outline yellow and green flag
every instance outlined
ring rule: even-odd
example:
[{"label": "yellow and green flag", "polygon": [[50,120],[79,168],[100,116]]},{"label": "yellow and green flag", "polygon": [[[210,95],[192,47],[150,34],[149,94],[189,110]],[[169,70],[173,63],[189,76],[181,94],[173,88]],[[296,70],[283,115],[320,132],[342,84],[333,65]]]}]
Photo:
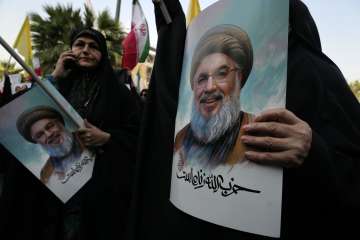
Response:
[{"label": "yellow and green flag", "polygon": [[201,10],[200,7],[198,0],[190,0],[190,2],[187,13],[186,20],[186,25],[188,26],[193,19],[199,14]]},{"label": "yellow and green flag", "polygon": [[32,46],[30,28],[30,20],[28,16],[26,16],[25,20],[13,46],[18,52],[20,54],[24,57],[26,63],[30,66],[32,66]]}]

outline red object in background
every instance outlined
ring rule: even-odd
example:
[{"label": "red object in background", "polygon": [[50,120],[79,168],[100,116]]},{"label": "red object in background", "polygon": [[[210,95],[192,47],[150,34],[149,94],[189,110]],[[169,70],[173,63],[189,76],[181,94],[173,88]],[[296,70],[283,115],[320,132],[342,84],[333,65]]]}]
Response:
[{"label": "red object in background", "polygon": [[130,70],[132,70],[137,64],[137,54],[138,56],[137,49],[137,43],[136,36],[134,30],[132,30],[128,35],[122,42],[124,54],[123,53],[122,68],[124,68]]}]

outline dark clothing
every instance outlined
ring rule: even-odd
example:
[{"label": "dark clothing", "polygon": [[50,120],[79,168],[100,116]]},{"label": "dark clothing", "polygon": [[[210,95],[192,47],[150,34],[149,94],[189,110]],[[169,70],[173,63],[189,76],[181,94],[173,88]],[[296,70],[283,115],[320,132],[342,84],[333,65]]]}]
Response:
[{"label": "dark clothing", "polygon": [[[299,1],[291,1],[290,25],[292,29],[289,38],[288,73],[286,108],[308,123],[313,131],[312,145],[308,156],[301,167],[290,169],[284,169],[282,212],[281,239],[303,239],[336,237],[340,231],[343,236],[355,232],[355,222],[351,225],[350,221],[359,215],[359,201],[360,125],[360,107],[336,65],[321,52],[321,46],[316,27],[306,7]],[[185,239],[271,239],[266,237],[246,233],[218,226],[198,219],[184,213],[171,204],[169,200],[170,194],[174,131],[185,36],[185,19],[178,0],[167,0],[166,4],[173,22],[167,26],[158,5],[155,9],[158,34],[157,54],[150,86],[148,101],[145,107],[144,118],[141,134],[140,153],[137,163],[136,173],[137,179],[132,211],[133,217],[129,231],[129,239],[144,240],[171,236],[172,240]]]},{"label": "dark clothing", "polygon": [[10,78],[6,73],[5,76],[3,90],[4,91],[0,92],[0,107],[4,105],[10,101],[11,101],[12,96],[11,87],[11,83]]},{"label": "dark clothing", "polygon": [[[1,107],[7,103],[11,97],[11,92],[10,79],[8,75],[5,75],[3,90],[2,93],[0,90],[0,107]],[[8,158],[7,154],[8,154],[7,150],[0,144],[0,198],[2,193],[3,178],[3,174],[5,170],[6,166],[6,162],[5,158]]]},{"label": "dark clothing", "polygon": [[[92,177],[79,192],[74,195],[65,205],[59,200],[34,176],[17,161],[12,162],[5,180],[4,192],[0,207],[0,237],[9,236],[5,239],[70,240],[102,240],[121,239],[127,221],[136,150],[140,113],[135,101],[126,87],[117,82],[109,61],[107,57],[105,39],[99,35],[100,47],[102,51],[102,58],[96,70],[89,72],[79,69],[73,69],[65,79],[58,79],[58,89],[70,103],[74,105],[83,118],[102,130],[111,134],[111,139],[103,147],[95,149],[97,153]],[[82,82],[87,86],[79,86],[78,81],[82,81],[87,76],[91,76],[98,82],[93,85],[88,82]],[[93,89],[91,95],[89,89]],[[74,94],[78,91],[78,96]]]},{"label": "dark clothing", "polygon": [[[2,94],[0,91],[0,108],[14,99],[28,91],[28,89],[24,90],[25,91],[20,91],[14,94],[12,94],[11,89],[11,83],[10,78],[6,73],[5,76],[3,91]],[[4,173],[5,171],[7,166],[7,162],[12,160],[8,160],[13,158],[13,157],[0,143],[0,174]]]},{"label": "dark clothing", "polygon": [[[64,79],[59,80],[59,90],[69,101],[73,106],[77,106],[82,117],[87,119],[91,123],[106,132],[111,133],[111,138],[109,142],[99,149],[96,149],[98,155],[96,159],[92,178],[85,186],[79,197],[80,207],[80,224],[79,239],[116,239],[120,237],[127,222],[127,211],[129,206],[133,168],[135,161],[137,138],[138,125],[140,120],[140,115],[138,106],[134,98],[126,87],[118,82],[107,58],[102,58],[98,68],[92,72],[84,73],[76,69]],[[65,81],[76,78],[79,82],[73,81]],[[101,55],[107,56],[105,52]],[[71,206],[67,209],[71,211]]]},{"label": "dark clothing", "polygon": [[[288,97],[287,101],[290,110],[296,109],[298,116],[309,122],[315,133],[313,144],[323,146],[316,149],[321,152],[322,160],[313,163],[321,163],[321,169],[336,182],[326,182],[326,178],[321,179],[321,187],[329,186],[334,183],[338,192],[340,205],[336,205],[332,208],[339,208],[339,215],[337,219],[331,218],[337,224],[336,228],[341,230],[343,240],[358,234],[356,230],[358,226],[350,220],[360,215],[360,177],[359,173],[360,167],[360,105],[350,89],[337,65],[322,52],[319,36],[315,23],[305,5],[299,1],[291,1],[293,13],[290,17],[291,24],[293,25],[289,40],[289,64],[289,72],[293,74],[289,78],[294,80],[288,83],[290,89],[299,89],[305,94]],[[320,171],[308,171],[314,176],[318,175]],[[328,202],[324,195],[321,201]],[[329,227],[324,229],[331,234]]]},{"label": "dark clothing", "polygon": [[[3,189],[3,185],[6,171],[9,164],[9,162],[16,161],[16,159],[8,152],[6,148],[3,147],[1,143],[0,144],[0,200],[1,200]],[[11,87],[11,82],[9,77],[6,73],[5,76],[3,91],[0,94],[0,108],[14,99],[19,96],[26,92],[28,90],[22,91],[21,91],[13,95],[12,96]],[[0,223],[1,221],[1,211],[0,212]],[[1,210],[1,206],[0,205],[0,210]]]},{"label": "dark clothing", "polygon": [[120,85],[121,84],[122,84],[128,87],[134,99],[136,99],[138,105],[140,109],[143,109],[144,103],[143,99],[141,97],[138,93],[135,86],[134,85],[131,75],[129,74],[127,69],[114,69],[115,75]]}]

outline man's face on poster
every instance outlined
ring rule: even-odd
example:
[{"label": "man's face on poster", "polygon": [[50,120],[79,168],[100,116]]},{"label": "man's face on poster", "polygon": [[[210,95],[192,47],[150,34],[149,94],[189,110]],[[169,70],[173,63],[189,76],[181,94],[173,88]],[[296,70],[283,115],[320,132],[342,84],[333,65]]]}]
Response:
[{"label": "man's face on poster", "polygon": [[204,143],[209,143],[221,137],[230,128],[237,122],[240,112],[240,101],[239,99],[242,76],[240,70],[232,59],[223,53],[212,53],[203,58],[198,67],[194,75],[192,87],[194,94],[194,99],[192,113],[191,126],[195,136],[198,140]]},{"label": "man's face on poster", "polygon": [[73,142],[73,138],[72,134],[67,131],[62,123],[57,119],[44,118],[37,121],[32,125],[30,131],[31,137],[35,142],[39,144],[48,152],[50,156],[57,157],[62,157],[68,155],[71,151]]},{"label": "man's face on poster", "polygon": [[240,84],[241,74],[234,61],[226,55],[222,53],[214,53],[209,55],[208,55],[203,59],[194,75],[194,93],[195,107],[205,119],[209,119],[220,111],[225,101],[227,101],[231,95],[239,96],[240,92]]}]

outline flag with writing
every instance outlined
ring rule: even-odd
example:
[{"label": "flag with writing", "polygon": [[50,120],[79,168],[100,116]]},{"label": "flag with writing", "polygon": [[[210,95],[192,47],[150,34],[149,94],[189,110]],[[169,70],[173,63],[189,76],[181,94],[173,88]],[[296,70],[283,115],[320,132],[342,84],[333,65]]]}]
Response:
[{"label": "flag with writing", "polygon": [[18,53],[24,57],[24,62],[30,66],[32,66],[32,46],[30,28],[30,20],[28,16],[26,16],[26,17],[19,33],[17,37],[13,46],[18,52]]},{"label": "flag with writing", "polygon": [[148,25],[146,19],[144,15],[141,7],[138,1],[134,0],[133,2],[132,15],[131,30],[127,37],[123,41],[122,46],[123,44],[123,51],[124,51],[122,63],[122,67],[130,70],[134,68],[138,62],[144,62],[149,52],[149,36]]},{"label": "flag with writing", "polygon": [[190,2],[188,8],[186,19],[186,25],[188,26],[193,19],[200,13],[201,9],[200,10],[200,5],[198,1],[199,0],[190,0]]}]

